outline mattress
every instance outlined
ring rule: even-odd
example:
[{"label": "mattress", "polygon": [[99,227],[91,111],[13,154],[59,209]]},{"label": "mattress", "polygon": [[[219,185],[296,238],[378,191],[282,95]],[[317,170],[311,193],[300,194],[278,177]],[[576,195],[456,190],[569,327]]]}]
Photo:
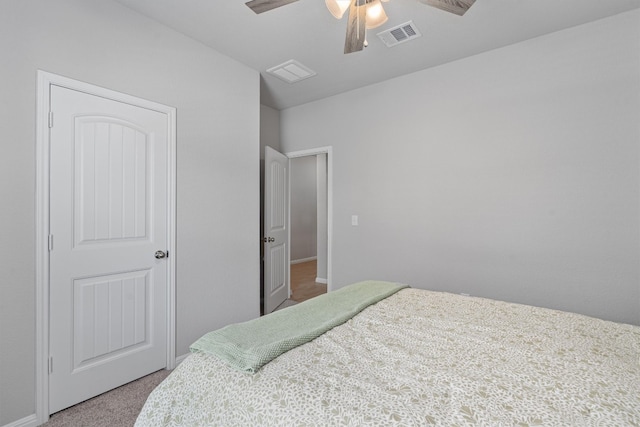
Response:
[{"label": "mattress", "polygon": [[316,338],[277,357],[254,373],[241,372],[213,355],[200,351],[191,354],[149,397],[135,426],[421,426],[425,425],[546,426],[640,426],[640,327],[606,321],[576,314],[480,298],[406,288],[368,307],[347,321]]}]

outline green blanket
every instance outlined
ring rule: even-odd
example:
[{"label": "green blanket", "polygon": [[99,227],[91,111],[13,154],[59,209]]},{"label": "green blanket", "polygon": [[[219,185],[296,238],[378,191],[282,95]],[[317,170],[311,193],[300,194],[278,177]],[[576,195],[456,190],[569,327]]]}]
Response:
[{"label": "green blanket", "polygon": [[255,373],[259,368],[280,355],[292,349],[316,338],[331,329],[345,322],[370,305],[374,304],[408,286],[407,285],[378,281],[363,281],[334,291],[293,306],[247,322],[230,325],[218,330],[206,334],[191,346],[191,351],[201,351],[213,354],[235,368],[246,372]]}]

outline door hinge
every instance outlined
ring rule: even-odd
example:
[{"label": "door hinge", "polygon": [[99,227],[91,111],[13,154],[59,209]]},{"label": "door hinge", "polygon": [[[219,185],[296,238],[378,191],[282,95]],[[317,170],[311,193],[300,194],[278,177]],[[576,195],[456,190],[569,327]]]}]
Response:
[{"label": "door hinge", "polygon": [[51,128],[53,127],[53,111],[49,111],[48,116],[48,127]]},{"label": "door hinge", "polygon": [[53,249],[53,235],[50,234],[48,237],[48,250],[51,252]]},{"label": "door hinge", "polygon": [[49,360],[49,373],[52,374],[53,372],[53,357],[50,357]]}]

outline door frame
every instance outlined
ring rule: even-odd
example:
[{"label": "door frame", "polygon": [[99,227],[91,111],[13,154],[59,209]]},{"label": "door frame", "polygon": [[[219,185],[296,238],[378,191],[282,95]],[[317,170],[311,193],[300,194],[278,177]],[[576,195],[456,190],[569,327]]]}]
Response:
[{"label": "door frame", "polygon": [[176,109],[168,106],[40,70],[37,73],[36,149],[36,210],[35,214],[36,260],[36,281],[35,298],[36,312],[35,374],[36,396],[36,416],[38,425],[48,421],[49,417],[49,289],[50,282],[49,247],[50,226],[49,221],[50,204],[49,191],[50,137],[49,126],[50,86],[54,85],[129,104],[166,114],[168,119],[168,175],[167,180],[168,196],[167,205],[168,221],[167,226],[168,242],[167,249],[170,255],[167,260],[167,328],[166,369],[173,369],[175,365],[175,329],[176,313],[175,305],[176,291],[176,167]]},{"label": "door frame", "polygon": [[[301,157],[312,156],[323,154],[327,154],[327,292],[333,291],[332,270],[332,253],[333,231],[333,194],[332,190],[333,184],[333,163],[332,146],[321,147],[284,153],[290,159]],[[291,223],[290,213],[291,215],[291,197],[289,194],[289,204],[288,208],[289,224]],[[288,244],[290,249],[291,241],[291,227],[288,228]],[[289,252],[287,262],[289,266],[291,261]],[[290,176],[291,168],[289,168],[289,181],[292,181]],[[289,280],[289,295],[291,292],[291,286]],[[291,187],[289,185],[289,193]]]}]

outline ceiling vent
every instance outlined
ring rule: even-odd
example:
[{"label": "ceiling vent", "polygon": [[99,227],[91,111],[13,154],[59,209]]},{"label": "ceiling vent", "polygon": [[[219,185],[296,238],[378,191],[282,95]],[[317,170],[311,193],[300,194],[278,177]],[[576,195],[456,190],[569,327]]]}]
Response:
[{"label": "ceiling vent", "polygon": [[396,45],[416,38],[421,37],[421,34],[415,26],[415,24],[411,21],[400,25],[389,29],[379,33],[377,35],[385,44],[388,48]]},{"label": "ceiling vent", "polygon": [[295,60],[289,60],[289,61],[269,69],[266,72],[288,83],[292,84],[316,75],[317,73]]}]

